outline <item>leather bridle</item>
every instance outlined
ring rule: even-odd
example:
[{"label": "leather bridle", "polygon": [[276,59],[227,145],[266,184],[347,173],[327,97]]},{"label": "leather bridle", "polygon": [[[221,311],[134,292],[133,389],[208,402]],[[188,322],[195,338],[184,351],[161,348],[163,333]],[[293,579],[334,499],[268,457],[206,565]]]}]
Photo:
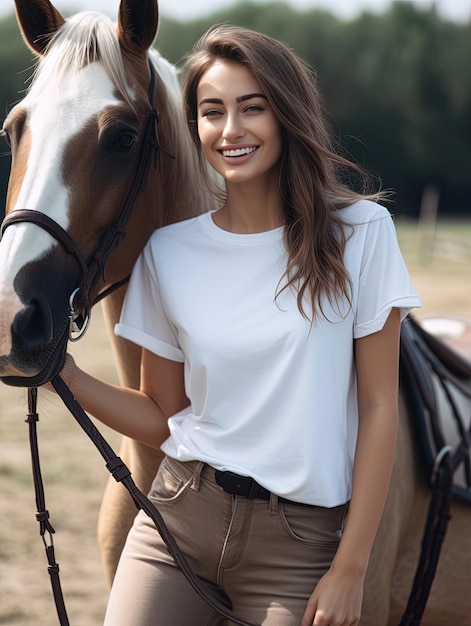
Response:
[{"label": "leather bridle", "polygon": [[156,99],[156,72],[149,61],[150,75],[150,82],[148,94],[151,110],[143,137],[134,179],[125,201],[118,216],[105,231],[91,259],[87,263],[74,239],[54,220],[42,212],[25,209],[17,209],[8,214],[2,222],[0,232],[0,237],[10,225],[24,222],[33,223],[47,232],[59,242],[67,253],[75,257],[80,269],[81,277],[79,284],[69,297],[69,339],[76,342],[88,329],[92,306],[127,282],[129,276],[109,287],[92,300],[91,295],[99,280],[105,281],[106,266],[111,256],[124,237],[127,225],[139,193],[145,189],[151,162],[153,160],[154,168],[158,168],[158,160],[160,149],[158,133],[159,112],[155,105]]},{"label": "leather bridle", "polygon": [[[8,214],[1,225],[0,237],[9,225],[25,222],[33,223],[47,232],[59,242],[67,253],[74,256],[80,268],[81,274],[80,283],[69,297],[69,340],[76,341],[81,338],[88,328],[92,306],[125,283],[129,277],[109,287],[92,300],[91,295],[99,280],[105,281],[106,266],[112,254],[122,240],[137,197],[145,188],[152,158],[157,169],[160,149],[158,138],[159,111],[156,107],[156,72],[149,61],[150,72],[149,99],[151,110],[143,138],[134,180],[118,217],[104,233],[90,261],[86,261],[73,238],[56,222],[44,213],[26,209],[17,209]],[[105,459],[107,468],[115,479],[126,487],[138,508],[144,510],[153,521],[170,553],[190,584],[202,599],[218,613],[233,623],[243,626],[260,626],[240,617],[211,594],[191,568],[153,503],[138,489],[131,477],[131,473],[123,462],[113,451],[76,400],[60,376],[52,377],[51,383],[67,407]],[[60,626],[70,626],[59,579],[59,567],[55,560],[52,538],[54,530],[49,520],[49,513],[45,506],[44,488],[40,468],[36,424],[39,418],[36,408],[37,389],[30,387],[28,391],[28,403],[29,409],[26,421],[29,425],[31,453],[37,508],[36,518],[40,525],[40,534],[45,547],[54,599]],[[46,533],[49,537],[49,543],[45,538]]]}]

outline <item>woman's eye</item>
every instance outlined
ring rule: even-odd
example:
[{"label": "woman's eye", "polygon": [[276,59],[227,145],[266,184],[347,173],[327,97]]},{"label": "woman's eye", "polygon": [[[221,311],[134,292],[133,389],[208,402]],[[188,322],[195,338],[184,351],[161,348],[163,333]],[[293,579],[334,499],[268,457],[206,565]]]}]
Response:
[{"label": "woman's eye", "polygon": [[261,106],[257,105],[250,105],[244,109],[245,112],[250,113],[254,113],[263,111],[263,109]]},{"label": "woman's eye", "polygon": [[222,114],[221,113],[221,112],[217,110],[211,109],[212,110],[208,110],[203,113],[203,117],[215,117]]}]

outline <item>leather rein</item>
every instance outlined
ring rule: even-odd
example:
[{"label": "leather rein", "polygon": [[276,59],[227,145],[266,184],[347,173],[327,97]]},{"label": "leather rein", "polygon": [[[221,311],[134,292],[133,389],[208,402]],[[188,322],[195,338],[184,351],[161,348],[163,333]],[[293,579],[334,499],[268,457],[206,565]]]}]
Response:
[{"label": "leather rein", "polygon": [[[151,110],[143,138],[134,180],[118,217],[104,233],[91,260],[87,263],[73,238],[56,222],[47,215],[34,210],[18,209],[8,214],[1,225],[1,236],[9,225],[24,222],[33,223],[46,231],[60,243],[67,253],[74,256],[80,268],[82,276],[79,285],[72,293],[69,299],[69,340],[76,341],[84,335],[88,327],[93,305],[126,283],[129,277],[108,287],[92,300],[91,294],[99,279],[105,280],[105,270],[110,257],[122,240],[137,197],[145,189],[151,162],[157,168],[160,149],[158,135],[159,112],[154,104],[156,100],[156,73],[149,60],[150,73],[149,98]],[[137,508],[144,510],[154,523],[175,562],[198,595],[220,615],[241,626],[260,626],[240,617],[215,597],[192,570],[156,507],[138,488],[132,479],[130,470],[114,452],[74,397],[60,376],[56,375],[50,382],[76,420],[95,445],[106,462],[107,468],[116,481],[121,482],[129,492]],[[26,421],[29,426],[29,432],[33,477],[37,509],[36,518],[40,526],[40,533],[46,552],[53,595],[60,626],[70,626],[59,578],[59,566],[56,561],[52,536],[55,532],[49,520],[49,513],[46,507],[43,482],[41,473],[37,434],[37,388],[28,388],[28,412]]]}]

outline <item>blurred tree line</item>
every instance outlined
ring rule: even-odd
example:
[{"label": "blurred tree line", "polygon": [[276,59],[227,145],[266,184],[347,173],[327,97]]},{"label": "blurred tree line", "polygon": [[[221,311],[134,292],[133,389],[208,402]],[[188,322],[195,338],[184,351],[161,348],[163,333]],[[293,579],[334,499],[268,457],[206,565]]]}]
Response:
[{"label": "blurred tree line", "polygon": [[[280,2],[260,4],[241,2],[200,19],[182,22],[163,17],[156,44],[161,53],[175,64],[179,64],[198,38],[214,23],[233,23],[267,33],[287,43],[316,70],[318,83],[335,132],[345,155],[358,162],[380,179],[382,187],[394,191],[395,213],[413,216],[418,213],[424,189],[436,188],[439,192],[439,215],[469,215],[471,211],[471,74],[469,67],[471,56],[471,24],[459,24],[442,19],[433,7],[424,9],[402,0],[393,3],[388,11],[379,15],[366,12],[347,22],[319,9],[300,11]],[[6,112],[20,99],[30,77],[33,61],[21,38],[13,15],[0,22],[0,100]],[[0,162],[0,188],[2,209],[11,159],[6,155]],[[6,144],[1,153],[9,153]]]}]

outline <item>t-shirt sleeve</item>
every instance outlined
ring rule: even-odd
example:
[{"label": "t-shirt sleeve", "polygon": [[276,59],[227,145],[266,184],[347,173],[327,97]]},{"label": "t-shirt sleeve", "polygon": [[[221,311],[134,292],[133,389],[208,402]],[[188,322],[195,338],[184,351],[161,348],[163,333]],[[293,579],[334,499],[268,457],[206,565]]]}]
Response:
[{"label": "t-shirt sleeve", "polygon": [[177,328],[167,317],[159,286],[158,279],[151,252],[151,248],[148,244],[136,262],[132,272],[119,323],[115,327],[115,334],[129,340],[159,356],[175,361],[184,362],[184,356],[179,344]]},{"label": "t-shirt sleeve", "polygon": [[378,207],[380,212],[365,227],[366,231],[359,277],[358,294],[354,331],[354,338],[360,338],[378,331],[382,329],[392,309],[396,307],[400,309],[401,321],[413,307],[421,307],[421,300],[415,292],[398,244],[396,233],[392,217],[386,209]]}]

